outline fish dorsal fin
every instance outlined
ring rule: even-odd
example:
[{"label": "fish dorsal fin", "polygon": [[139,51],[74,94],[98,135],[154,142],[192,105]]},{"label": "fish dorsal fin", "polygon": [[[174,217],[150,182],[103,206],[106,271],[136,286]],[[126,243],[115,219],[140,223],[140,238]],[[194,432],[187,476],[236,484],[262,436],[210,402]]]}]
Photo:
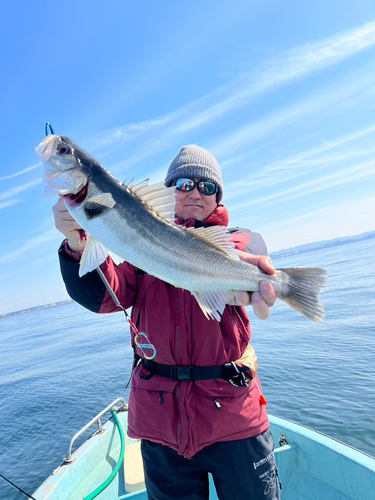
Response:
[{"label": "fish dorsal fin", "polygon": [[148,179],[133,186],[131,181],[126,187],[136,195],[152,211],[156,213],[170,222],[174,224],[175,218],[175,187],[165,187],[163,182],[149,185]]},{"label": "fish dorsal fin", "polygon": [[231,236],[230,234],[224,226],[213,226],[209,227],[191,228],[186,228],[187,231],[195,237],[205,240],[208,243],[214,246],[223,252],[229,257],[234,260],[240,260],[236,250],[233,242],[228,240]]},{"label": "fish dorsal fin", "polygon": [[138,183],[139,184],[134,184],[133,178],[127,185],[127,187],[136,193],[136,192],[144,187],[147,187],[148,185],[149,179],[145,179],[145,180]]},{"label": "fish dorsal fin", "polygon": [[196,299],[207,319],[215,319],[220,322],[221,317],[220,317],[223,313],[227,303],[234,297],[235,292],[230,290],[228,291],[206,292],[191,292]]}]

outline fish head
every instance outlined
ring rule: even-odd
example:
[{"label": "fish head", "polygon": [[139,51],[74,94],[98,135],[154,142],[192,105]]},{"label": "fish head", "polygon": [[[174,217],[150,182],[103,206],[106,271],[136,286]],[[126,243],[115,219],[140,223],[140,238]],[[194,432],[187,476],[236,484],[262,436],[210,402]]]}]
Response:
[{"label": "fish head", "polygon": [[75,195],[84,189],[88,181],[87,175],[80,159],[80,155],[82,151],[76,144],[67,137],[54,135],[47,135],[35,149],[42,159],[43,167],[43,181],[45,185],[43,196],[45,198],[56,195],[65,196]]}]

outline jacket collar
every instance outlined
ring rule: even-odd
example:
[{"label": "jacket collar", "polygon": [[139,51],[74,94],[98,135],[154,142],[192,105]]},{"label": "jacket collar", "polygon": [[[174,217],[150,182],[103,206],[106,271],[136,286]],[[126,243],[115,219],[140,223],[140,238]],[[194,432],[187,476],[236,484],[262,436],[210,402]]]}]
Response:
[{"label": "jacket collar", "polygon": [[227,227],[229,223],[229,216],[228,211],[224,205],[218,204],[215,210],[203,221],[192,219],[188,219],[184,221],[178,218],[175,221],[177,225],[183,225],[186,227],[204,227],[208,226],[219,225]]}]

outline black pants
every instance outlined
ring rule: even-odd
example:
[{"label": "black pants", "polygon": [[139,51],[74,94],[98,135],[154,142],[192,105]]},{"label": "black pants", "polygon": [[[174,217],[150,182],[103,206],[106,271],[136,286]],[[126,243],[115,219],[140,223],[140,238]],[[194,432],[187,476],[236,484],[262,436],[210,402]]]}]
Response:
[{"label": "black pants", "polygon": [[280,500],[278,475],[273,448],[273,440],[270,428],[259,435],[254,437],[242,440],[216,443],[203,449],[190,459],[184,458],[171,448],[143,439],[141,448],[144,465],[146,485],[149,500],[207,500],[209,496],[209,487],[208,472],[212,474],[219,500],[233,500],[237,498],[244,500]]}]

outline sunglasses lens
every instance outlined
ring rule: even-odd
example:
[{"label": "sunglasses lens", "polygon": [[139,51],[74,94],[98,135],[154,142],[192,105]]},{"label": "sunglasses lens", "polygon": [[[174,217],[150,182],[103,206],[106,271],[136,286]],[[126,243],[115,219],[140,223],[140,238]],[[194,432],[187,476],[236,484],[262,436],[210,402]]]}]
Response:
[{"label": "sunglasses lens", "polygon": [[194,189],[195,183],[193,180],[185,178],[180,178],[182,179],[177,179],[176,184],[176,189],[180,191],[190,191]]},{"label": "sunglasses lens", "polygon": [[216,191],[216,184],[212,182],[207,181],[203,181],[199,183],[199,189],[203,194],[210,195],[214,194]]}]

